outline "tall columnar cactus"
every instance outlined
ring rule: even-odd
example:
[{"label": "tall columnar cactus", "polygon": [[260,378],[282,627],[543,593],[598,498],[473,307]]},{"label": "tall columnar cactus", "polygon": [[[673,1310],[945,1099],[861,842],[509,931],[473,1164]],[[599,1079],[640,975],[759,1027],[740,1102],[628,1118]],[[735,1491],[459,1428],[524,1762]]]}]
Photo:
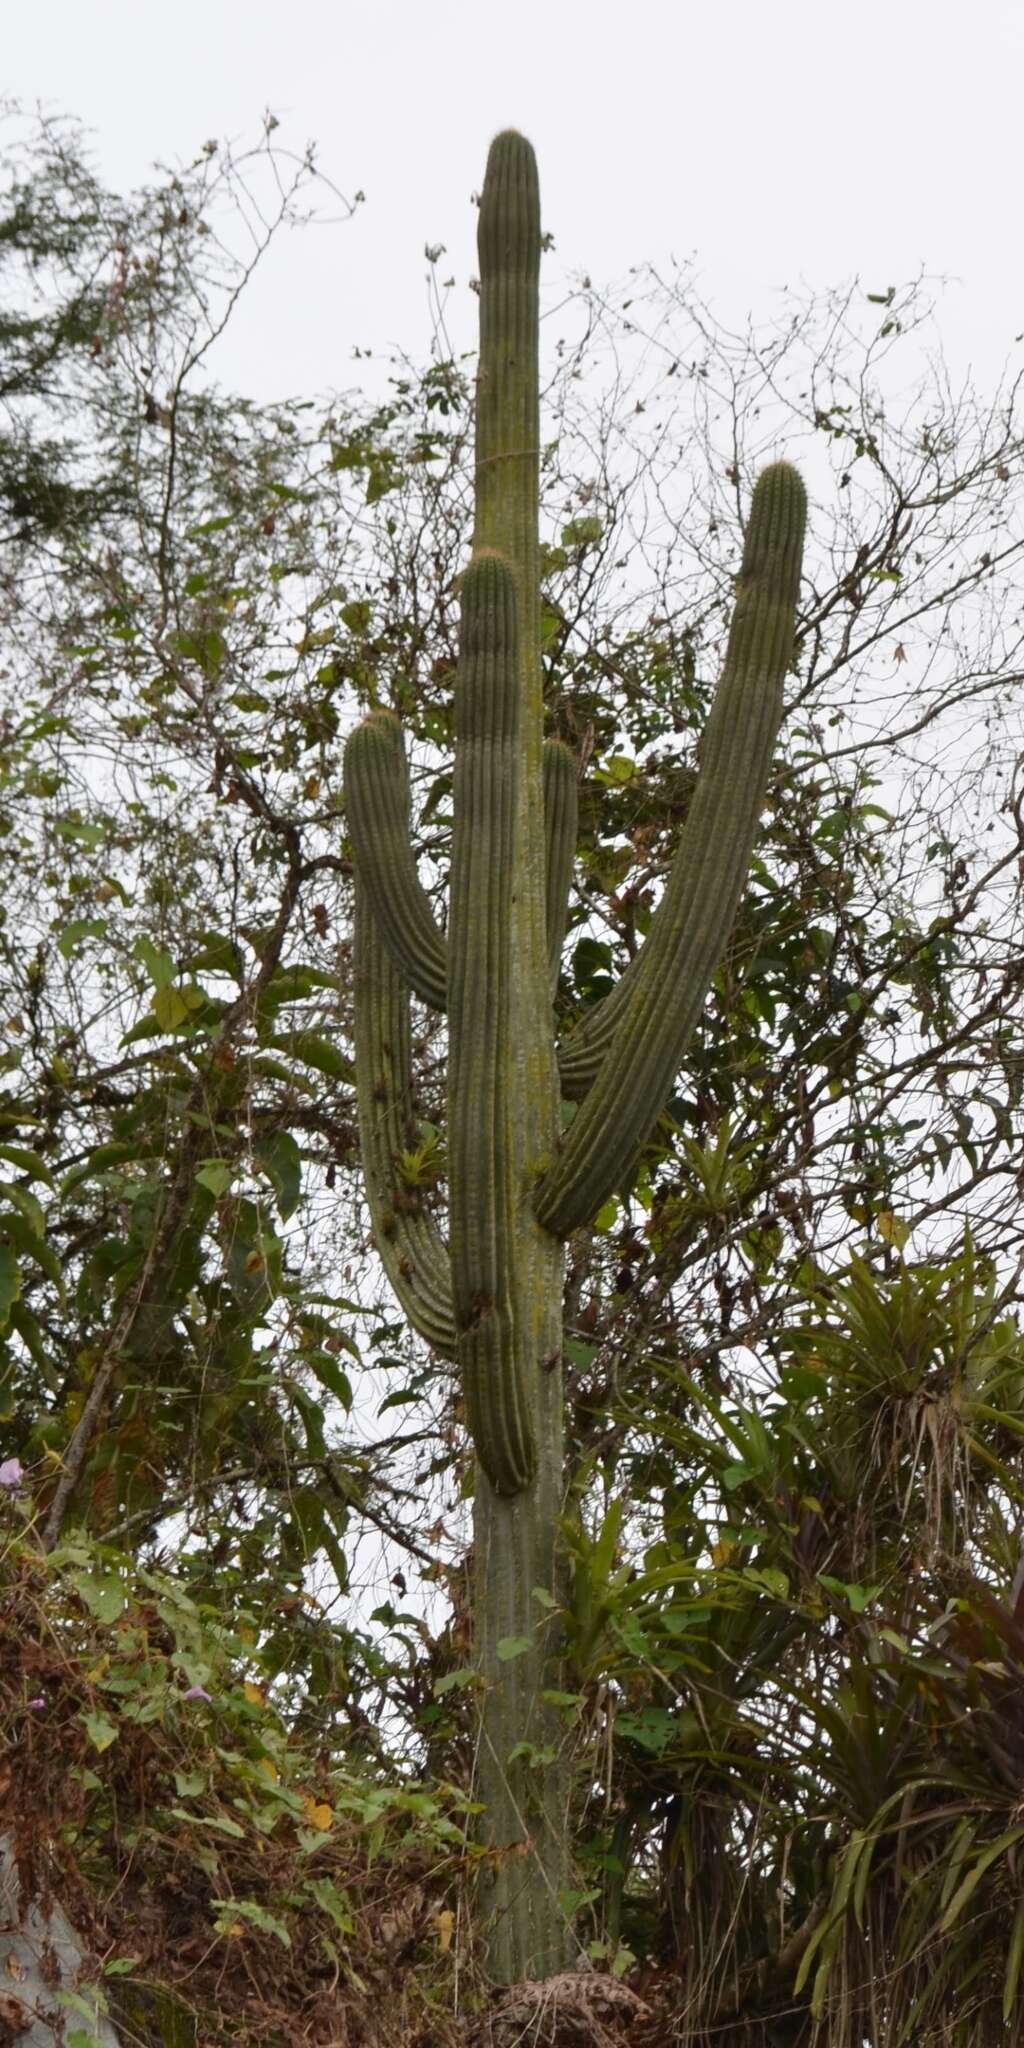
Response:
[{"label": "tall columnar cactus", "polygon": [[[536,1755],[560,1755],[558,1710],[544,1699],[559,1682],[558,1608],[564,1594],[557,1530],[563,1503],[561,1360],[562,1243],[626,1180],[666,1101],[736,914],[780,723],[799,581],[806,498],[798,474],[784,462],[763,471],[754,490],[724,669],[703,739],[700,776],[670,878],[641,952],[613,992],[556,1048],[551,1003],[565,924],[576,828],[575,766],[566,748],[543,737],[539,622],[537,291],[541,242],[535,158],[522,137],[506,132],[491,145],[479,219],[481,334],[477,410],[474,556],[462,579],[452,860],[446,936],[415,873],[402,731],[390,713],[374,712],[349,739],[345,797],[356,872],[355,1025],[360,1127],[367,1189],[378,1252],[413,1328],[442,1355],[456,1359],[478,1466],[475,1499],[475,1659],[482,1681],[479,1778],[488,1846],[483,1914],[493,1974],[507,1981],[552,1973],[571,1959],[575,1940],[563,1899],[570,1875],[567,1768],[559,1761],[538,1768]],[[448,1015],[449,1243],[398,1165],[416,1130],[410,1064],[409,991]],[[563,1134],[559,1095],[580,1105]]]}]

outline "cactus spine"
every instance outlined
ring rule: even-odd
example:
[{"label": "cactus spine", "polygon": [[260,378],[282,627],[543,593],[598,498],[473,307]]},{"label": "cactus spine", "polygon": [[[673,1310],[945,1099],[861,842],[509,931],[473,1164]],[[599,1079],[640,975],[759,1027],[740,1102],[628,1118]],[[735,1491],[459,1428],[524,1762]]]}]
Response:
[{"label": "cactus spine", "polygon": [[[484,1804],[483,1922],[492,1974],[505,1981],[550,1975],[571,1960],[575,1937],[559,1897],[569,1881],[568,1776],[557,1713],[543,1697],[561,1681],[556,1612],[566,1593],[557,1530],[563,1503],[561,1354],[562,1244],[628,1177],[667,1098],[731,927],[750,857],[782,711],[783,680],[791,659],[805,510],[803,484],[787,463],[773,464],[755,486],[724,670],[702,743],[702,770],[675,864],[643,949],[613,992],[557,1050],[551,1017],[576,836],[576,767],[563,745],[543,740],[538,565],[538,281],[541,240],[536,165],[530,145],[510,131],[491,144],[479,220],[481,346],[478,377],[474,553],[463,580],[456,718],[455,794],[448,937],[442,935],[417,876],[408,825],[408,783],[400,728],[390,714],[375,711],[351,737],[346,754],[346,799],[356,878],[354,1026],[361,1134],[371,1215],[380,1256],[412,1326],[441,1353],[457,1359],[477,1462],[474,1514],[474,1660],[483,1678],[478,1788]],[[448,1012],[449,1246],[397,1167],[413,1125],[408,992]],[[563,1140],[558,1095],[581,1104]],[[531,1748],[557,1757],[541,1770],[527,1763]]]}]

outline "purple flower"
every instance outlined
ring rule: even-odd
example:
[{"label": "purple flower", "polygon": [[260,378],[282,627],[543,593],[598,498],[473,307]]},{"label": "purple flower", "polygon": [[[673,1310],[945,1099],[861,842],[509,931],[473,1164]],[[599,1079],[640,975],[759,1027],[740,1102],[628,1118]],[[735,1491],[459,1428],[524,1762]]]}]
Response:
[{"label": "purple flower", "polygon": [[8,1459],[0,1463],[0,1486],[9,1489],[14,1489],[20,1486],[24,1478],[24,1468],[17,1457]]},{"label": "purple flower", "polygon": [[201,1685],[193,1685],[187,1689],[183,1695],[184,1700],[192,1700],[199,1699],[212,1704],[212,1697]]},{"label": "purple flower", "polygon": [[27,1709],[33,1711],[44,1711],[46,1704],[45,1698],[37,1697],[26,1701]]}]

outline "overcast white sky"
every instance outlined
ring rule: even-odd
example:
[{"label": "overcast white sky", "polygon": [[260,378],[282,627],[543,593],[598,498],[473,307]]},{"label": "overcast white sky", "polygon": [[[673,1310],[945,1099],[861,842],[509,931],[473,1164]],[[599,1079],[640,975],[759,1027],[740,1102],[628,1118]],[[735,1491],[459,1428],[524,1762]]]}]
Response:
[{"label": "overcast white sky", "polygon": [[353,223],[322,227],[278,251],[217,365],[220,376],[260,397],[352,384],[352,346],[400,343],[413,355],[426,354],[431,335],[423,245],[445,242],[457,342],[472,342],[475,211],[470,205],[493,131],[512,124],[532,138],[540,163],[545,224],[557,238],[544,275],[550,304],[565,272],[611,281],[639,259],[695,254],[707,294],[723,314],[769,311],[773,289],[796,279],[821,287],[860,274],[871,290],[927,270],[955,278],[941,320],[949,357],[989,382],[1024,325],[1024,272],[1019,239],[1021,98],[1024,87],[1024,0],[773,0],[519,0],[489,9],[465,0],[59,0],[8,3],[3,20],[4,91],[80,117],[94,133],[99,168],[121,186],[143,180],[153,159],[187,160],[208,137],[254,138],[266,107],[281,118],[280,140],[318,143],[323,168],[345,192],[368,195]]}]

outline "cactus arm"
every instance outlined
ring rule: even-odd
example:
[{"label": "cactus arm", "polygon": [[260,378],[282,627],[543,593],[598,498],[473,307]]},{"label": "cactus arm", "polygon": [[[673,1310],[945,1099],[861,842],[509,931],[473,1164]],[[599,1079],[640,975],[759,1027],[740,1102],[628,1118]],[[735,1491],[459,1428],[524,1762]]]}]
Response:
[{"label": "cactus arm", "polygon": [[353,978],[355,1057],[360,1144],[365,1184],[377,1249],[389,1281],[412,1327],[441,1355],[455,1356],[456,1338],[448,1255],[433,1219],[416,1190],[404,1185],[395,1165],[402,1151],[416,1142],[412,1094],[409,995],[382,936],[357,869],[354,897]]},{"label": "cactus arm", "polygon": [[370,714],[350,735],[345,752],[345,797],[349,832],[361,881],[381,932],[410,988],[423,1000],[441,1011],[446,1006],[446,942],[435,922],[429,898],[419,882],[409,831],[409,786],[401,724],[391,712],[378,711]]},{"label": "cactus arm", "polygon": [[463,579],[460,657],[456,691],[456,741],[450,893],[448,1111],[452,1282],[460,1365],[469,1427],[480,1463],[498,1493],[514,1496],[529,1482],[537,1455],[516,1335],[514,1303],[516,1222],[510,1139],[512,1129],[510,1003],[513,969],[511,928],[519,708],[515,585],[510,565],[492,554],[472,561]]},{"label": "cactus arm", "polygon": [[[345,753],[345,793],[349,832],[363,884],[394,958],[414,993],[438,1011],[447,1009],[447,940],[437,925],[429,898],[418,879],[408,825],[408,780],[401,727],[393,713],[376,710],[352,732]],[[573,758],[563,743],[550,739],[543,748],[543,773],[546,856],[546,934],[552,990],[557,985],[577,831],[577,787]]]},{"label": "cactus arm", "polygon": [[574,759],[568,748],[559,741],[551,739],[544,742],[542,765],[546,859],[545,871],[546,899],[545,923],[549,978],[552,996],[557,987],[568,912],[568,898],[576,849],[578,814],[577,779]]},{"label": "cactus arm", "polygon": [[664,908],[648,936],[628,1002],[605,1060],[566,1137],[561,1153],[540,1182],[534,1210],[544,1227],[560,1237],[589,1222],[604,1200],[625,1181],[665,1102],[733,922],[746,875],[782,713],[784,680],[791,659],[806,504],[803,484],[793,467],[778,462],[761,475],[754,491],[724,668],[702,743],[703,765],[666,891]]}]

